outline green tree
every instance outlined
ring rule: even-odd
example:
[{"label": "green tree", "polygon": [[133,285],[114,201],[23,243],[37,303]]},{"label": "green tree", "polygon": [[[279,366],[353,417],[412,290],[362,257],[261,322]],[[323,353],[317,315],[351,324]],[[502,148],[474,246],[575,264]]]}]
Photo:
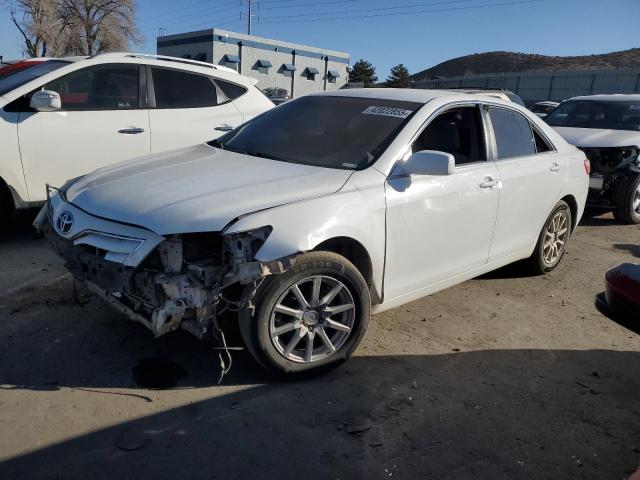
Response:
[{"label": "green tree", "polygon": [[391,69],[391,72],[386,81],[386,86],[393,88],[409,88],[411,81],[410,73],[406,67],[402,64],[398,64]]},{"label": "green tree", "polygon": [[371,63],[362,59],[360,59],[354,64],[352,69],[349,74],[349,82],[362,83],[364,87],[371,87],[376,83],[378,79],[375,73],[375,69]]}]

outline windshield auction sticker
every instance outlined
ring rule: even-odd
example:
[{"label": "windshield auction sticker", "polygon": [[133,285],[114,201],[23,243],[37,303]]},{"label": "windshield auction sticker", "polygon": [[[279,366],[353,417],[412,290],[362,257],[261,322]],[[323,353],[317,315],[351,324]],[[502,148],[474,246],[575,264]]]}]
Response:
[{"label": "windshield auction sticker", "polygon": [[364,114],[386,116],[398,118],[407,118],[414,111],[402,109],[389,107],[375,106],[368,106],[362,113]]}]

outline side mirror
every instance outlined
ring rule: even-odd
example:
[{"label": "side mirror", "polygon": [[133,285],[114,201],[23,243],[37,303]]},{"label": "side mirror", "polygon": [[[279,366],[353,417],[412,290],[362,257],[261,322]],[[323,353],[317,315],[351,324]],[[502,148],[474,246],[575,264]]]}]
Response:
[{"label": "side mirror", "polygon": [[398,162],[394,168],[392,174],[393,176],[414,175],[453,175],[455,168],[455,160],[452,154],[439,151],[426,150],[413,153],[407,160]]},{"label": "side mirror", "polygon": [[34,93],[31,98],[30,103],[30,107],[35,110],[41,112],[48,112],[60,110],[62,106],[60,96],[57,92],[53,91],[46,90],[42,90]]}]

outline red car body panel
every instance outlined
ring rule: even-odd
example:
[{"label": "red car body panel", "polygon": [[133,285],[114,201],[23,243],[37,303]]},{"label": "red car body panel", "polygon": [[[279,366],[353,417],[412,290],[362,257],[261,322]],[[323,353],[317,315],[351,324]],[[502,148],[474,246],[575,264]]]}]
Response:
[{"label": "red car body panel", "polygon": [[42,63],[47,60],[37,61],[23,61],[0,68],[0,79],[5,78],[21,70],[23,70]]},{"label": "red car body panel", "polygon": [[605,295],[610,308],[621,313],[634,316],[632,318],[640,320],[640,265],[626,263],[608,271],[605,275]]}]

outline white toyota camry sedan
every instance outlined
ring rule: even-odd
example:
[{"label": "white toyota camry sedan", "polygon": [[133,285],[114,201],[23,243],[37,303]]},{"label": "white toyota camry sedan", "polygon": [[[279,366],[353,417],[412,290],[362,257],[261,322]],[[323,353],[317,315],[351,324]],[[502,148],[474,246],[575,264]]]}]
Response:
[{"label": "white toyota camry sedan", "polygon": [[540,274],[552,270],[561,261],[571,234],[583,212],[588,189],[589,165],[583,152],[570,145],[532,113],[514,103],[479,95],[423,90],[366,89],[314,94],[286,103],[259,116],[210,143],[108,166],[49,191],[49,200],[36,221],[76,277],[129,318],[141,322],[157,336],[182,327],[201,338],[220,337],[222,312],[236,311],[245,344],[259,363],[271,371],[293,375],[319,371],[338,365],[351,355],[365,335],[370,314],[393,308],[523,258]]}]

